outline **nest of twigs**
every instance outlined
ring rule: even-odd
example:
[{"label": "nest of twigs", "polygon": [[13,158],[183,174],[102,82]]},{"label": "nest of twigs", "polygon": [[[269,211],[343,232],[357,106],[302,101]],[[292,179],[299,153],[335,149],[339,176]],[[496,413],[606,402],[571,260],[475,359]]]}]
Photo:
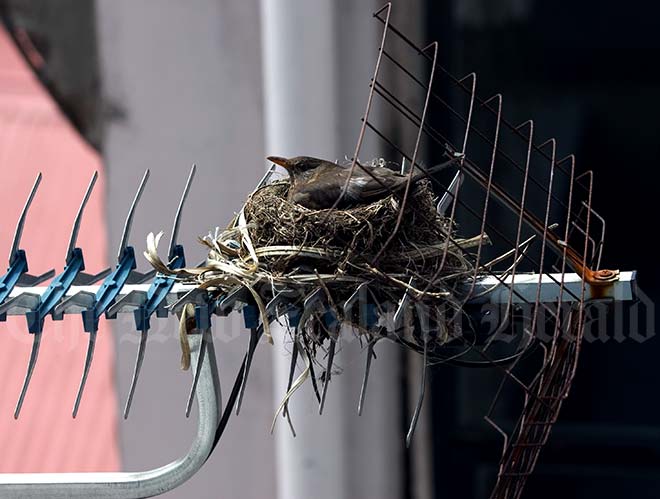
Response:
[{"label": "nest of twigs", "polygon": [[[297,311],[296,327],[290,329],[292,339],[304,352],[308,373],[313,373],[317,350],[339,340],[340,325],[347,325],[367,343],[389,338],[415,350],[431,355],[460,334],[463,298],[461,291],[466,279],[474,277],[476,273],[463,252],[481,242],[484,238],[456,239],[456,227],[446,218],[436,213],[436,200],[429,183],[423,180],[414,185],[403,208],[400,196],[394,194],[372,203],[341,210],[312,210],[286,200],[289,183],[280,181],[259,188],[253,193],[228,227],[200,239],[209,249],[206,266],[171,271],[157,256],[158,237],[150,235],[146,255],[158,271],[177,274],[184,281],[195,282],[219,298],[241,287],[249,291],[249,300],[259,308],[264,335],[270,339],[269,322],[291,317],[292,310]],[[267,311],[267,304],[282,291],[287,293],[287,307]],[[348,306],[359,287],[360,294],[357,306]],[[320,298],[309,305],[312,294]]]},{"label": "nest of twigs", "polygon": [[[424,181],[418,184],[407,201],[399,227],[395,233],[401,205],[400,199],[392,195],[372,203],[342,210],[312,210],[286,200],[288,182],[278,182],[259,189],[247,201],[244,211],[253,245],[262,250],[264,263],[272,273],[286,274],[298,265],[307,266],[334,272],[353,274],[358,270],[354,265],[369,265],[378,257],[374,265],[381,270],[396,273],[432,271],[440,263],[437,258],[443,253],[447,235],[453,231],[447,219],[436,215],[434,195],[428,183]],[[445,263],[449,271],[468,268],[461,254],[454,248],[448,248]],[[310,251],[319,250],[318,258],[309,256]]]},{"label": "nest of twigs", "polygon": [[[199,240],[210,248],[206,267],[170,270],[157,256],[157,238],[150,235],[146,256],[159,271],[178,274],[182,280],[194,282],[220,295],[240,285],[248,288],[261,313],[266,334],[272,316],[266,317],[265,304],[280,290],[296,291],[301,301],[313,290],[322,287],[325,294],[324,304],[334,308],[339,322],[354,326],[357,331],[371,335],[387,335],[404,341],[406,328],[386,323],[406,294],[413,319],[422,305],[432,318],[434,332],[441,331],[437,341],[444,342],[451,333],[446,324],[458,324],[454,316],[461,304],[460,285],[475,271],[463,254],[466,249],[478,243],[476,239],[458,239],[448,219],[435,213],[436,199],[428,181],[422,181],[413,186],[400,218],[401,198],[394,194],[372,203],[341,210],[312,210],[286,200],[289,183],[281,180],[259,188],[249,198],[226,230],[218,230]],[[368,300],[378,307],[379,323],[367,325],[352,315],[342,314],[341,306],[363,282],[369,283]],[[304,332],[315,331],[319,343],[329,336],[322,331],[327,328],[314,316],[305,318],[299,329]],[[410,345],[420,345],[419,335],[408,332]]]}]

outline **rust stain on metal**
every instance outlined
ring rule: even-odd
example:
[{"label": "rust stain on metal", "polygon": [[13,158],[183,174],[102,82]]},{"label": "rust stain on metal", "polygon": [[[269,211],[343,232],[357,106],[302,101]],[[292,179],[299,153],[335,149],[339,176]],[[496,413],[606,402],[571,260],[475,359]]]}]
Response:
[{"label": "rust stain on metal", "polygon": [[596,271],[593,271],[589,269],[584,269],[587,271],[583,277],[589,286],[591,299],[601,299],[611,295],[610,291],[612,288],[613,283],[619,280],[619,270],[614,270],[604,269]]}]

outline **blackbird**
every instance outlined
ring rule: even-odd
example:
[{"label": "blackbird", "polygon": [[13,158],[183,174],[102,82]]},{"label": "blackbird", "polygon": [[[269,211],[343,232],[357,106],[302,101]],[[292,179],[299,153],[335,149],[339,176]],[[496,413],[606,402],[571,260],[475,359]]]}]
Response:
[{"label": "blackbird", "polygon": [[[332,208],[339,197],[350,174],[350,167],[341,165],[325,160],[307,156],[288,158],[269,155],[268,160],[285,168],[289,175],[291,183],[288,193],[288,200],[308,208],[318,210]],[[408,180],[408,175],[402,175],[388,168],[359,165],[355,167],[349,181],[347,190],[335,208],[340,209],[376,201],[392,193],[403,190]],[[463,156],[458,156],[448,161],[434,166],[424,171],[416,169],[412,176],[412,184],[461,160]]]}]

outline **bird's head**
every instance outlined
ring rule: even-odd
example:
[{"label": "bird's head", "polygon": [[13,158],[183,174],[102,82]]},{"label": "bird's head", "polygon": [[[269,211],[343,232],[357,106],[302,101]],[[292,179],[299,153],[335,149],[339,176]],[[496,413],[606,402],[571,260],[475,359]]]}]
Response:
[{"label": "bird's head", "polygon": [[270,156],[266,159],[286,169],[289,174],[292,175],[316,168],[326,162],[325,160],[307,156],[300,156],[291,158],[287,158],[276,156]]}]

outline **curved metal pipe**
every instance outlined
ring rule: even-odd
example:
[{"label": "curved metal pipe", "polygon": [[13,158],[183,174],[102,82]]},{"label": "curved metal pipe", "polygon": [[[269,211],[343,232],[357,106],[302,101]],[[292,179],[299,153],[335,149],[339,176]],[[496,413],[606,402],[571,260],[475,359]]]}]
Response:
[{"label": "curved metal pipe", "polygon": [[195,335],[190,336],[192,363],[196,366],[202,341],[206,341],[206,352],[202,361],[202,373],[198,382],[197,395],[199,414],[197,434],[187,454],[176,461],[156,469],[140,472],[60,473],[24,473],[0,474],[0,496],[5,497],[37,498],[48,497],[54,499],[77,498],[137,499],[155,496],[171,490],[180,485],[194,475],[205,462],[213,448],[214,439],[220,416],[221,394],[215,355],[211,335]]}]

